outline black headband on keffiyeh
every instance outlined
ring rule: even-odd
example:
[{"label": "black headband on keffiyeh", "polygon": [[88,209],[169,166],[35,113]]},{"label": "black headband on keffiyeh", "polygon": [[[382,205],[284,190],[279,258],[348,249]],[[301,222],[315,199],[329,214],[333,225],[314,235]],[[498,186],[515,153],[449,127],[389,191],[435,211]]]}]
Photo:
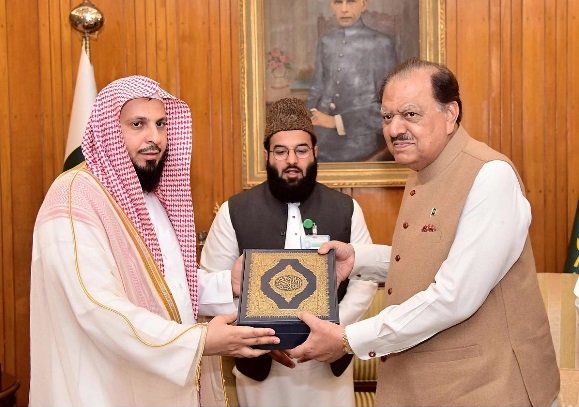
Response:
[{"label": "black headband on keffiyeh", "polygon": [[167,124],[167,147],[168,153],[159,184],[155,192],[166,210],[179,242],[184,261],[186,274],[195,317],[197,317],[198,303],[196,268],[195,232],[190,182],[190,167],[192,144],[191,115],[187,104],[161,89],[158,83],[144,76],[131,76],[113,81],[98,93],[87,125],[82,143],[82,150],[88,168],[110,193],[140,233],[153,256],[160,270],[164,275],[164,267],[159,243],[146,207],[141,186],[124,142],[119,119],[121,110],[126,102],[133,99],[147,97],[162,98],[166,112]]}]

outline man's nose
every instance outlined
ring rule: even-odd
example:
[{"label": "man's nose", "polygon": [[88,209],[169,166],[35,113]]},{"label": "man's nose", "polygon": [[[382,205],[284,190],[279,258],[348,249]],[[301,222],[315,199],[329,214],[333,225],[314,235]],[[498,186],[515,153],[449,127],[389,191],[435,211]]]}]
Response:
[{"label": "man's nose", "polygon": [[285,160],[289,163],[296,163],[298,162],[298,158],[296,154],[294,149],[290,149],[288,152],[288,156]]},{"label": "man's nose", "polygon": [[151,126],[149,129],[147,136],[147,142],[151,142],[158,145],[161,139],[161,133],[160,129],[156,126]]},{"label": "man's nose", "polygon": [[405,120],[403,119],[401,115],[397,114],[392,117],[391,121],[383,126],[383,131],[384,137],[395,137],[406,132],[407,129]]}]

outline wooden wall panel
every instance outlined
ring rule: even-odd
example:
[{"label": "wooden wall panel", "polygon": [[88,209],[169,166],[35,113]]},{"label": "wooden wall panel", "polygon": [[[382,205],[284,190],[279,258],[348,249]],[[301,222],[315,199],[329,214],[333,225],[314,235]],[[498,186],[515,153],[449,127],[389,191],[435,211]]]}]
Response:
[{"label": "wooden wall panel", "polygon": [[352,191],[352,195],[364,210],[365,219],[371,234],[372,239],[374,243],[386,244],[391,245],[392,241],[392,236],[403,194],[403,188],[357,188]]},{"label": "wooden wall panel", "polygon": [[[464,124],[473,136],[509,155],[521,173],[534,214],[531,234],[539,271],[561,272],[579,192],[579,65],[579,2],[572,0],[446,0],[447,64],[459,77],[464,105]],[[28,392],[28,304],[31,234],[37,210],[48,187],[61,170],[81,44],[80,34],[70,28],[67,15],[81,0],[23,0],[16,2],[0,0],[0,117],[6,128],[0,137],[0,240],[1,248],[0,297],[0,361],[4,369],[15,372],[22,382],[17,403],[25,406]],[[241,129],[240,0],[93,0],[105,15],[105,25],[91,41],[91,54],[98,89],[118,77],[139,73],[155,78],[169,91],[184,100],[192,107],[194,148],[191,170],[197,230],[209,230],[216,206],[241,189]],[[402,188],[349,188],[342,190],[360,202],[375,243],[390,243],[402,195]]]},{"label": "wooden wall panel", "polygon": [[[569,42],[577,41],[569,33],[574,30],[573,18],[574,2],[562,0],[556,2],[537,0],[468,1],[447,0],[448,66],[455,71],[460,82],[465,114],[464,124],[474,137],[486,142],[511,158],[520,171],[533,212],[531,237],[539,271],[558,272],[562,270],[578,195],[577,157],[577,122],[573,113],[572,97],[577,98],[577,90],[572,79],[579,57],[577,47],[570,46]],[[481,54],[478,58],[472,53],[473,49]]]},{"label": "wooden wall panel", "polygon": [[[534,212],[533,229],[542,229],[545,225],[545,169],[550,163],[546,162],[544,153],[545,129],[545,100],[550,100],[546,97],[544,64],[541,62],[546,51],[544,33],[546,28],[544,4],[524,2],[522,11],[523,31],[528,34],[523,36],[522,47],[522,59],[529,62],[525,64],[525,69],[522,79],[523,92],[522,119],[523,124],[521,141],[523,145],[523,165],[521,169],[529,200],[534,203],[533,208]],[[545,235],[541,233],[533,236],[533,245],[534,251],[539,258],[545,258]],[[542,161],[545,165],[536,165]]]},{"label": "wooden wall panel", "polygon": [[[566,45],[565,49],[568,55],[565,67],[566,74],[562,72],[561,83],[562,93],[566,93],[566,103],[561,108],[568,112],[564,122],[567,126],[561,128],[562,132],[566,137],[564,141],[559,134],[553,135],[560,144],[566,143],[566,154],[561,154],[568,170],[566,177],[567,182],[565,186],[567,190],[567,231],[570,227],[570,220],[574,217],[576,208],[579,203],[579,114],[579,71],[579,1],[566,1],[566,7],[561,7],[561,15],[566,16],[567,28],[567,34],[561,33],[564,40],[560,42]],[[565,193],[559,194],[562,202]]]},{"label": "wooden wall panel", "polygon": [[7,53],[1,57],[7,59],[7,71],[8,84],[7,89],[9,112],[3,136],[11,138],[5,145],[10,158],[6,164],[7,178],[2,180],[9,183],[6,189],[9,195],[2,198],[9,200],[2,227],[12,229],[8,237],[10,241],[2,242],[10,247],[10,252],[3,250],[2,259],[9,259],[7,272],[3,272],[4,287],[3,297],[8,302],[3,304],[5,337],[4,347],[5,359],[2,364],[26,378],[28,361],[28,294],[28,277],[30,262],[30,251],[32,224],[37,207],[29,202],[39,202],[43,195],[42,177],[31,176],[39,171],[43,167],[42,134],[39,130],[42,122],[41,118],[39,61],[38,32],[32,29],[22,31],[20,27],[36,27],[38,23],[38,14],[28,12],[36,8],[36,0],[26,0],[17,3],[5,2],[6,22],[6,37]]},{"label": "wooden wall panel", "polygon": [[[573,58],[573,52],[569,52],[568,47],[569,41],[567,36],[568,22],[567,9],[567,0],[557,0],[554,16],[555,20],[555,48],[558,56],[556,64],[551,64],[553,69],[550,74],[554,78],[559,78],[555,84],[555,96],[552,113],[547,119],[548,125],[553,125],[553,134],[549,135],[550,132],[548,128],[546,135],[547,142],[555,143],[555,153],[552,159],[557,163],[567,163],[567,153],[575,150],[561,142],[554,142],[559,134],[569,134],[567,124],[567,115],[573,116],[568,110],[567,89],[570,83],[568,74],[569,70],[568,61]],[[549,236],[554,236],[556,249],[552,251],[556,256],[555,265],[556,269],[558,259],[565,258],[569,239],[567,234],[568,230],[569,210],[574,212],[574,205],[567,204],[567,213],[562,209],[555,224],[555,229],[549,232]],[[569,183],[570,191],[567,190],[568,169],[574,165],[556,165],[554,174],[555,180],[554,191],[550,195],[550,207],[559,207],[561,202],[567,202],[568,195],[577,198],[577,190],[574,195],[572,189],[573,182]],[[575,137],[569,137],[570,142],[577,139],[575,132]],[[579,127],[574,127],[576,132]]]},{"label": "wooden wall panel", "polygon": [[[0,295],[2,299],[2,305],[0,309],[0,344],[6,344],[6,346],[0,346],[0,363],[14,371],[15,367],[13,353],[7,351],[11,342],[13,349],[13,317],[12,312],[14,304],[13,273],[12,251],[13,253],[12,223],[11,219],[12,213],[12,198],[11,194],[10,169],[12,165],[11,158],[11,137],[0,137],[0,223],[1,227],[0,240],[1,247],[0,254]],[[10,118],[8,65],[7,58],[0,57],[0,119],[4,123],[10,123]],[[7,13],[5,0],[0,0],[0,56],[8,55],[7,32]]]}]

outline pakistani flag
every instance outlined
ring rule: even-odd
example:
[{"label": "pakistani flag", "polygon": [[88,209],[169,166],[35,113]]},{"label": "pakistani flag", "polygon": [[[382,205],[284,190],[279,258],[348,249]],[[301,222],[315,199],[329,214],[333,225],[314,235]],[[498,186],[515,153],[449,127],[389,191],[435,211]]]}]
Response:
[{"label": "pakistani flag", "polygon": [[573,227],[571,234],[568,250],[567,258],[565,266],[564,272],[570,272],[579,273],[579,201],[577,202],[576,212]]},{"label": "pakistani flag", "polygon": [[81,149],[81,144],[85,130],[97,93],[93,67],[91,63],[84,47],[81,48],[80,61],[77,76],[67,140],[65,155],[65,160],[63,170],[65,171],[84,161]]}]

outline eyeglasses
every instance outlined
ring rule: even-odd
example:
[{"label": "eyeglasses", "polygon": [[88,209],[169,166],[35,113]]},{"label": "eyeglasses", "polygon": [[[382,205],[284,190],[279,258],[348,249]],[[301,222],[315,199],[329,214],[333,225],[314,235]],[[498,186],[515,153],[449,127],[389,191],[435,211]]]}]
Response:
[{"label": "eyeglasses", "polygon": [[304,159],[308,157],[312,148],[306,145],[300,145],[294,148],[290,148],[282,146],[277,146],[268,152],[273,153],[275,160],[287,160],[290,151],[294,151],[295,154],[298,159]]}]

